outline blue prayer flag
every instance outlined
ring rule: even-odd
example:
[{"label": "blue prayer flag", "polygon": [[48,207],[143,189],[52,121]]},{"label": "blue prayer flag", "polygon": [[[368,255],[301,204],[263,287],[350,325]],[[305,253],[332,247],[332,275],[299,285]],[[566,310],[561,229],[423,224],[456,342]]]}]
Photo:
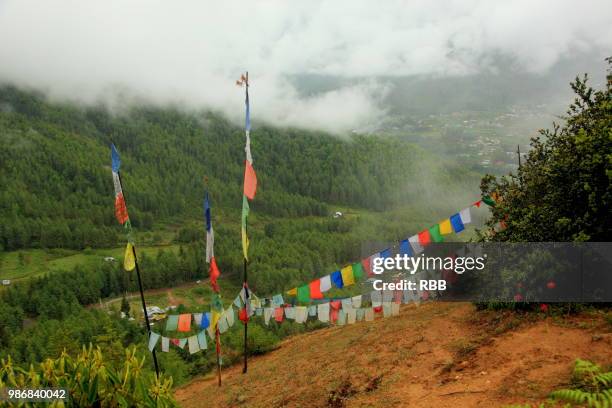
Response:
[{"label": "blue prayer flag", "polygon": [[111,144],[111,151],[112,167],[112,171],[116,173],[119,171],[120,165],[121,163],[119,155],[117,150],[114,144]]},{"label": "blue prayer flag", "polygon": [[391,257],[391,249],[389,248],[386,249],[380,252],[380,257],[384,259],[387,258]]},{"label": "blue prayer flag", "polygon": [[342,276],[341,271],[336,271],[331,274],[331,279],[334,284],[336,287],[341,289],[344,286]]},{"label": "blue prayer flag", "polygon": [[404,255],[405,254],[410,257],[414,256],[413,255],[412,249],[409,243],[408,239],[404,239],[406,240],[401,241],[399,246],[400,252],[400,254]]},{"label": "blue prayer flag", "polygon": [[460,213],[456,213],[450,217],[450,221],[451,223],[455,233],[458,233],[464,230],[464,225],[461,219]]},{"label": "blue prayer flag", "polygon": [[200,326],[203,329],[205,329],[209,327],[210,323],[210,312],[207,312],[203,314]]}]

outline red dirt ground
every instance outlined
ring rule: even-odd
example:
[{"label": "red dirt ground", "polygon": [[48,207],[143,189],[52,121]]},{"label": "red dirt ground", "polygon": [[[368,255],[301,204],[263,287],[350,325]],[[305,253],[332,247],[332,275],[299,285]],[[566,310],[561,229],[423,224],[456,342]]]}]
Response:
[{"label": "red dirt ground", "polygon": [[472,305],[459,303],[429,303],[419,307],[403,306],[400,316],[341,327],[333,327],[289,338],[275,351],[249,360],[249,372],[243,376],[240,366],[225,368],[222,373],[223,386],[219,389],[214,375],[199,378],[176,390],[177,401],[184,407],[495,407],[509,404],[528,403],[534,404],[544,401],[549,392],[568,383],[575,358],[588,359],[603,365],[612,363],[612,336],[610,325],[605,323],[602,314],[594,312],[571,317],[555,318],[535,314],[519,315],[507,312],[477,312]]}]

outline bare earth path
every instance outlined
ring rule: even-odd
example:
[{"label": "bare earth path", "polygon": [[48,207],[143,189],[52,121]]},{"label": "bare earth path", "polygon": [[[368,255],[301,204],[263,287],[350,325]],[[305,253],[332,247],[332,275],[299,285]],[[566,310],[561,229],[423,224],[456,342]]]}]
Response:
[{"label": "bare earth path", "polygon": [[532,403],[543,401],[551,390],[567,384],[575,358],[589,359],[601,364],[612,364],[612,335],[602,316],[593,313],[560,319],[547,318],[535,315],[519,318],[510,313],[476,313],[473,305],[458,303],[432,303],[419,306],[403,306],[400,316],[341,327],[333,327],[286,339],[278,349],[263,356],[250,358],[249,373],[242,375],[240,365],[223,369],[223,386],[219,389],[213,376],[200,378],[176,390],[176,397],[181,406],[189,407],[495,407],[513,403]]}]

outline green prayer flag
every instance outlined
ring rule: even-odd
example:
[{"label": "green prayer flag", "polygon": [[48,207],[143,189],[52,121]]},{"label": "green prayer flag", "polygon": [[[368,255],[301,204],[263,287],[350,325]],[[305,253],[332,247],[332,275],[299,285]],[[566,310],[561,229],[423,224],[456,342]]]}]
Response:
[{"label": "green prayer flag", "polygon": [[482,201],[486,204],[490,206],[495,206],[495,200],[488,195],[484,195],[486,196],[483,196]]},{"label": "green prayer flag", "polygon": [[302,303],[310,302],[310,290],[309,285],[305,285],[297,288],[297,298],[299,302],[304,302]]},{"label": "green prayer flag", "polygon": [[439,224],[436,224],[429,229],[430,237],[432,242],[441,242],[444,240],[440,232]]},{"label": "green prayer flag", "polygon": [[361,280],[363,277],[363,268],[361,262],[357,262],[352,265],[352,268],[355,281]]},{"label": "green prayer flag", "polygon": [[178,326],[178,320],[179,316],[177,315],[169,315],[167,319],[166,327],[165,330],[168,331],[176,331]]}]

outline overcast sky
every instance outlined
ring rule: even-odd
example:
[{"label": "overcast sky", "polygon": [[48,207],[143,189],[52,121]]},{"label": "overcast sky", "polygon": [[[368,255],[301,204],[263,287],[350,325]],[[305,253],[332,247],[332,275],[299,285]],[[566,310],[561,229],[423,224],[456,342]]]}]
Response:
[{"label": "overcast sky", "polygon": [[[242,71],[249,69],[251,79],[253,123],[263,120],[283,125],[294,125],[340,131],[360,126],[382,114],[381,99],[389,87],[380,76],[432,75],[455,76],[494,70],[493,55],[506,55],[516,70],[544,74],[561,59],[588,53],[612,54],[612,1],[538,0],[378,1],[253,1],[57,0],[0,0],[0,81],[44,89],[55,97],[94,101],[114,95],[117,89],[129,88],[134,94],[156,103],[183,102],[191,107],[220,109],[235,119],[243,114],[242,92],[233,84]],[[358,82],[321,94],[301,97],[286,76],[295,74],[319,74],[361,78]]]}]

